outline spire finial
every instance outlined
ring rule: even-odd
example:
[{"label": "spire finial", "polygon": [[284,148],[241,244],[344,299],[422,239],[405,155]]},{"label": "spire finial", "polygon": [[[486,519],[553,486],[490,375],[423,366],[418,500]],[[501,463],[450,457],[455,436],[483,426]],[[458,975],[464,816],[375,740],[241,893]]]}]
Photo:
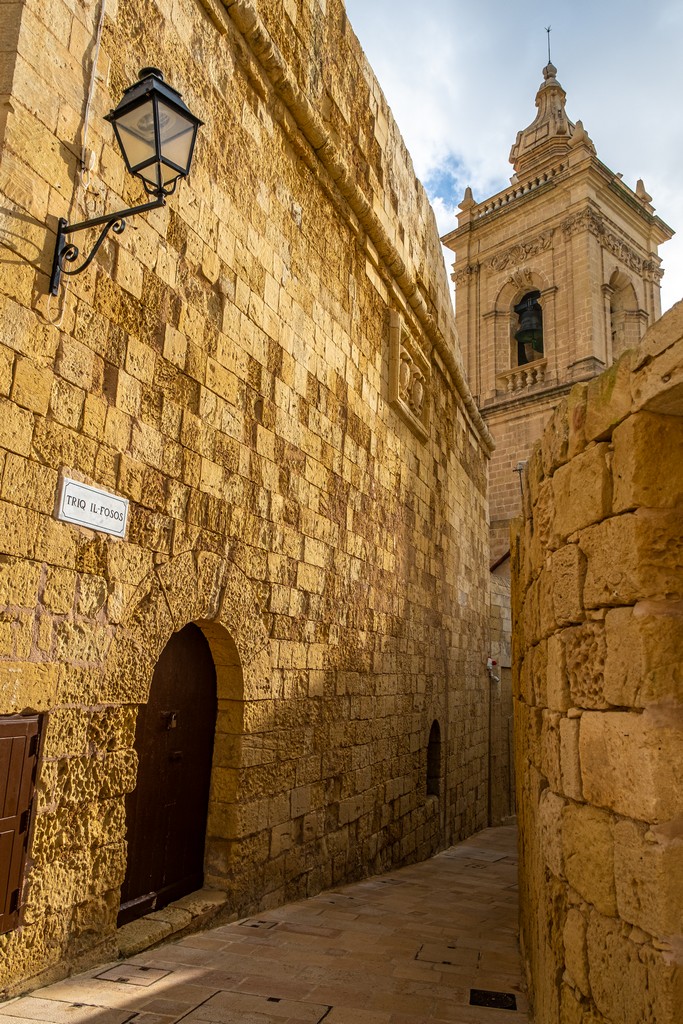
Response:
[{"label": "spire finial", "polygon": [[552,64],[551,57],[550,34],[551,30],[551,26],[547,26],[545,30],[547,34],[548,56],[548,64]]}]

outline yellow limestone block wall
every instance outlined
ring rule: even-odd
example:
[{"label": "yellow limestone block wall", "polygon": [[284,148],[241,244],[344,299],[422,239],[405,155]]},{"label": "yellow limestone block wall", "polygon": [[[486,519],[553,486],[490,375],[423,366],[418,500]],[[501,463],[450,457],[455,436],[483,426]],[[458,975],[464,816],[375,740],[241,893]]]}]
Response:
[{"label": "yellow limestone block wall", "polygon": [[[137,762],[133,744],[137,707],[146,701],[156,660],[173,632],[195,620],[209,640],[217,669],[219,706],[206,845],[205,883],[227,890],[231,912],[243,914],[422,857],[486,824],[488,739],[486,474],[490,439],[463,380],[436,223],[384,99],[338,0],[155,0],[107,0],[85,141],[95,163],[86,183],[78,172],[100,3],[71,0],[26,0],[11,4],[3,56],[0,189],[0,714],[42,713],[43,731],[19,928],[0,937],[0,990],[7,993],[115,952],[115,925],[126,861],[124,796],[136,786]],[[49,302],[46,294],[57,217],[73,221],[141,202],[141,188],[127,173],[104,117],[142,66],[157,65],[202,121],[191,174],[163,209],[131,220],[121,237],[106,242],[93,265]],[[55,496],[65,475],[130,499],[130,523],[124,540],[55,520]],[[399,316],[401,343],[422,354],[427,415],[417,426],[405,402],[390,401],[390,326]],[[435,718],[442,728],[440,796],[426,795],[426,744]]]},{"label": "yellow limestone block wall", "polygon": [[576,385],[559,406],[527,465],[524,512],[513,541],[513,657],[520,862],[521,933],[534,1021],[544,1024],[672,1024],[679,1020],[683,982],[683,686],[680,663],[683,638],[683,302],[652,326],[639,346],[590,383]]}]

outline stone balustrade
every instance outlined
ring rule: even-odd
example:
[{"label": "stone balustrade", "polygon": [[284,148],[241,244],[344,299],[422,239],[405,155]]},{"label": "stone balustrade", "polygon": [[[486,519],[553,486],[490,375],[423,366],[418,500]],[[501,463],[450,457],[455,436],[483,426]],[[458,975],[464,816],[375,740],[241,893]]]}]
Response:
[{"label": "stone balustrade", "polygon": [[497,391],[509,394],[514,394],[544,383],[547,370],[547,359],[541,359],[531,362],[496,375],[496,385]]}]

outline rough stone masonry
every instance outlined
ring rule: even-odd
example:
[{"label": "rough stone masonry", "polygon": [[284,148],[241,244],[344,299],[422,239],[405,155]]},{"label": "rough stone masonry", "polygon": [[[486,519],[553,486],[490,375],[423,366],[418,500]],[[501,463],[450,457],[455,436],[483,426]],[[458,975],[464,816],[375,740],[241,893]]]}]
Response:
[{"label": "rough stone masonry", "polygon": [[[226,892],[228,913],[241,915],[422,857],[487,823],[488,753],[486,472],[491,440],[463,380],[446,277],[432,210],[339,0],[18,0],[0,5],[0,681],[0,722],[8,729],[37,716],[40,733],[30,814],[16,818],[22,864],[16,889],[6,893],[6,928],[0,938],[0,990],[7,994],[115,953],[119,891],[127,870],[125,798],[148,768],[134,741],[138,709],[147,703],[155,666],[171,635],[198,622],[215,663],[218,709],[207,817],[203,883]],[[163,208],[136,219],[51,301],[46,297],[57,217],[80,220],[144,201],[103,119],[143,66],[157,65],[202,121],[192,171]],[[130,522],[124,539],[55,519],[55,502],[64,477],[130,500]]]},{"label": "rough stone masonry", "polygon": [[588,384],[577,384],[558,407],[527,467],[524,516],[513,539],[513,648],[520,863],[521,940],[526,961],[533,1020],[543,1024],[674,1024],[681,1019],[683,992],[683,576],[683,303],[679,303],[649,330],[641,344]]}]

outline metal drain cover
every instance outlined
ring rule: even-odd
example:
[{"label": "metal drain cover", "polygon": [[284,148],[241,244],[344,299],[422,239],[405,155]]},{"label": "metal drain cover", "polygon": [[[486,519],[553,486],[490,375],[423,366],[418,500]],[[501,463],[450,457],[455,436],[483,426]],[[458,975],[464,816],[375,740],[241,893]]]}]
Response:
[{"label": "metal drain cover", "polygon": [[119,983],[145,987],[149,987],[172,972],[140,965],[124,964],[112,968],[96,976],[99,979]]},{"label": "metal drain cover", "polygon": [[239,922],[239,926],[265,930],[274,928],[279,923],[276,921],[267,921],[254,919],[250,919]]},{"label": "metal drain cover", "polygon": [[487,990],[470,989],[470,1005],[511,1010],[516,1011],[516,996],[512,993],[499,992]]}]

